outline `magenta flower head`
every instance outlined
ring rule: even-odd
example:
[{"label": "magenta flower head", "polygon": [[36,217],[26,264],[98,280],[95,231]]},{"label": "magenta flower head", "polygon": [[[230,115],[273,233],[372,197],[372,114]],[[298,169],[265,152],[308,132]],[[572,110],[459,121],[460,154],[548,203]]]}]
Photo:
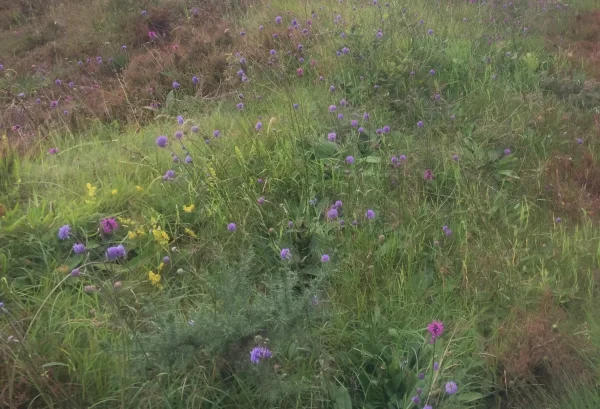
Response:
[{"label": "magenta flower head", "polygon": [[428,324],[427,329],[431,335],[432,339],[434,341],[442,335],[444,331],[444,326],[442,322],[435,320]]},{"label": "magenta flower head", "polygon": [[283,260],[289,260],[293,257],[289,248],[283,248],[280,253],[280,258]]},{"label": "magenta flower head", "polygon": [[268,359],[272,357],[272,352],[266,347],[256,347],[251,350],[250,355],[250,361],[255,364],[259,364],[262,360]]},{"label": "magenta flower head", "polygon": [[84,244],[80,243],[75,243],[77,244],[74,244],[72,249],[75,255],[76,254],[84,254],[86,249]]},{"label": "magenta flower head", "polygon": [[64,240],[68,239],[71,234],[71,227],[68,225],[64,225],[58,229],[58,237],[60,240]]},{"label": "magenta flower head", "polygon": [[330,256],[326,254],[323,254],[321,257],[321,261],[325,263],[330,261]]},{"label": "magenta flower head", "polygon": [[458,386],[457,385],[454,381],[449,381],[451,382],[446,383],[445,388],[446,392],[448,395],[452,395],[456,394],[458,390]]},{"label": "magenta flower head", "polygon": [[157,33],[154,31],[149,31],[148,34],[148,38],[149,36],[150,40],[153,40],[157,38]]},{"label": "magenta flower head", "polygon": [[122,258],[126,256],[126,251],[123,245],[117,245],[119,246],[108,247],[106,251],[106,256],[109,261],[114,261],[120,258]]},{"label": "magenta flower head", "polygon": [[55,148],[51,148],[48,150],[48,154],[53,155],[57,154],[59,151],[59,149],[54,147]]},{"label": "magenta flower head", "polygon": [[168,143],[168,139],[166,136],[162,135],[156,139],[156,145],[159,147],[164,148],[166,147]]},{"label": "magenta flower head", "polygon": [[105,218],[101,220],[100,225],[102,229],[102,231],[106,234],[110,234],[117,230],[119,226],[118,225],[118,224],[114,218]]},{"label": "magenta flower head", "polygon": [[353,156],[347,156],[345,160],[346,163],[350,165],[354,163],[355,160]]},{"label": "magenta flower head", "polygon": [[298,76],[301,77],[304,75],[304,70],[302,68],[298,68],[296,71]]},{"label": "magenta flower head", "polygon": [[337,136],[336,133],[332,132],[330,133],[329,133],[327,137],[328,141],[333,142],[335,141]]},{"label": "magenta flower head", "polygon": [[378,30],[378,32],[376,34],[376,38],[381,39],[383,36],[382,30]]},{"label": "magenta flower head", "polygon": [[373,210],[369,209],[368,209],[365,214],[365,217],[369,220],[371,220],[375,218],[375,212]]},{"label": "magenta flower head", "polygon": [[424,125],[423,121],[418,121],[417,125],[419,128],[423,128],[424,126]]},{"label": "magenta flower head", "polygon": [[426,169],[423,174],[423,178],[426,180],[432,180],[434,177],[433,173],[430,169]]},{"label": "magenta flower head", "polygon": [[237,227],[235,223],[229,223],[227,226],[228,231],[231,232],[235,232],[237,229]]}]

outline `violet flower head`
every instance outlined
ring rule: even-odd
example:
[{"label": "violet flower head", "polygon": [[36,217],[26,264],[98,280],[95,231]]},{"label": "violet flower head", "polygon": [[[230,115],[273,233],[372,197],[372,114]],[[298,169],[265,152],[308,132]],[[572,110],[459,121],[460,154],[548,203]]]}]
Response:
[{"label": "violet flower head", "polygon": [[343,202],[341,200],[337,200],[334,204],[334,205],[336,208],[340,208],[343,207]]},{"label": "violet flower head", "polygon": [[460,159],[458,154],[454,154],[452,157],[453,160],[455,161],[459,161],[459,159]]},{"label": "violet flower head", "polygon": [[293,257],[289,248],[283,248],[280,253],[280,258],[283,260],[289,260]]},{"label": "violet flower head", "polygon": [[100,225],[102,229],[102,231],[106,234],[111,234],[119,228],[118,224],[114,218],[105,218],[101,220]]},{"label": "violet flower head", "polygon": [[244,106],[245,105],[241,102],[239,102],[236,106],[237,109],[239,110],[243,110]]},{"label": "violet flower head", "polygon": [[358,127],[359,124],[357,120],[352,120],[351,122],[351,126],[354,128]]},{"label": "violet flower head", "polygon": [[64,240],[68,239],[71,234],[71,227],[68,225],[64,225],[58,229],[58,237],[60,240]]},{"label": "violet flower head", "polygon": [[174,81],[172,85],[173,88],[177,90],[178,89],[180,88],[180,84],[176,81]]},{"label": "violet flower head", "polygon": [[256,131],[260,131],[261,130],[263,126],[262,121],[261,123],[260,121],[256,123],[255,127]]},{"label": "violet flower head", "polygon": [[166,264],[170,264],[171,260],[169,256],[164,256],[162,260],[163,263]]},{"label": "violet flower head", "polygon": [[126,251],[123,245],[117,245],[119,246],[108,247],[106,251],[106,255],[108,260],[110,261],[114,261],[120,258],[122,258],[126,256]]},{"label": "violet flower head", "polygon": [[390,133],[391,130],[389,126],[387,126],[387,125],[383,127],[383,133]]},{"label": "violet flower head", "polygon": [[373,220],[375,217],[375,212],[373,210],[369,209],[368,209],[365,214],[365,217],[369,220]]},{"label": "violet flower head", "polygon": [[227,226],[228,231],[231,232],[235,232],[237,229],[237,227],[235,223],[229,223]]},{"label": "violet flower head", "polygon": [[338,119],[339,120],[343,120],[344,118],[344,114],[342,113],[340,113],[337,115]]},{"label": "violet flower head", "polygon": [[333,85],[331,85],[329,89],[331,91],[329,92],[334,92],[335,90],[335,86]]},{"label": "violet flower head", "polygon": [[175,171],[173,170],[167,170],[163,176],[163,180],[167,181],[169,180],[173,180],[175,177]]},{"label": "violet flower head", "polygon": [[259,364],[262,360],[268,359],[272,357],[272,352],[266,347],[256,347],[251,350],[250,355],[250,361],[255,364]]},{"label": "violet flower head", "polygon": [[178,117],[177,115],[177,119],[176,117],[178,123],[181,125],[185,124],[184,123],[184,119],[180,114]]},{"label": "violet flower head", "polygon": [[353,156],[347,156],[345,160],[346,164],[350,164],[349,165],[353,164],[355,160]]},{"label": "violet flower head", "polygon": [[434,178],[434,174],[433,173],[430,169],[426,169],[423,174],[423,178],[426,180],[432,180]]},{"label": "violet flower head", "polygon": [[330,256],[326,254],[323,254],[321,257],[321,261],[324,263],[326,263],[330,261]]},{"label": "violet flower head", "polygon": [[504,155],[507,156],[511,154],[511,150],[509,148],[505,148],[507,149],[504,149]]},{"label": "violet flower head", "polygon": [[54,147],[53,148],[49,148],[48,153],[48,154],[53,155],[57,154],[59,151],[59,149]]},{"label": "violet flower head", "polygon": [[86,249],[84,244],[80,243],[77,243],[73,245],[72,249],[74,254],[78,254],[77,255],[85,253]]},{"label": "violet flower head", "polygon": [[213,133],[213,137],[219,137],[221,135],[219,130],[214,130]]},{"label": "violet flower head", "polygon": [[433,35],[434,31],[431,29],[430,28],[427,32],[428,35]]},{"label": "violet flower head", "polygon": [[423,121],[419,121],[418,120],[417,125],[419,128],[423,128],[424,126],[424,125]]},{"label": "violet flower head", "polygon": [[458,390],[458,386],[457,385],[454,381],[449,381],[451,382],[446,383],[445,388],[446,392],[448,395],[452,395],[456,394]]},{"label": "violet flower head", "polygon": [[175,132],[175,135],[176,139],[180,140],[182,139],[184,135],[183,131],[178,130],[178,131]]},{"label": "violet flower head", "polygon": [[166,147],[168,143],[168,139],[166,136],[162,135],[156,139],[156,145],[159,147],[164,148]]},{"label": "violet flower head", "polygon": [[327,211],[326,215],[327,219],[332,220],[334,220],[338,218],[338,211],[336,207],[332,207]]},{"label": "violet flower head", "polygon": [[336,111],[337,110],[337,106],[335,105],[330,105],[328,109],[330,113],[332,113]]},{"label": "violet flower head", "polygon": [[281,16],[277,16],[275,19],[275,21],[277,24],[281,24],[282,22],[282,18]]},{"label": "violet flower head", "polygon": [[328,141],[333,142],[337,141],[336,140],[336,136],[337,137],[336,133],[332,132],[330,133],[329,133],[327,137]]}]

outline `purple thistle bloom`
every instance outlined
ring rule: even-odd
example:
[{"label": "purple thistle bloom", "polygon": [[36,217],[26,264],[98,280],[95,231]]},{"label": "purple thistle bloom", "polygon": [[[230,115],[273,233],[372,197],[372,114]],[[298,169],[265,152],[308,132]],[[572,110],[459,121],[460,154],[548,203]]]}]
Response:
[{"label": "purple thistle bloom", "polygon": [[354,163],[355,160],[353,156],[347,156],[345,160],[346,163],[350,165]]},{"label": "purple thistle bloom", "polygon": [[333,207],[329,209],[326,214],[327,219],[332,220],[337,219],[338,217],[338,211],[336,207]]},{"label": "purple thistle bloom", "polygon": [[447,383],[446,382],[445,389],[447,394],[449,395],[453,395],[457,393],[458,389],[458,387],[456,383],[452,381],[451,381]]},{"label": "purple thistle bloom", "polygon": [[260,131],[261,130],[263,126],[262,121],[261,123],[260,121],[256,123],[255,127],[256,131]]},{"label": "purple thistle bloom", "polygon": [[335,141],[337,136],[336,133],[332,132],[333,133],[329,133],[327,137],[328,141],[333,142]]},{"label": "purple thistle bloom", "polygon": [[357,133],[364,133],[365,129],[363,127],[359,127],[357,131],[359,132]]},{"label": "purple thistle bloom", "polygon": [[104,233],[106,234],[110,234],[118,229],[118,224],[114,218],[105,218],[101,220],[100,224]]},{"label": "purple thistle bloom", "polygon": [[156,139],[156,145],[159,147],[164,148],[166,147],[168,143],[168,139],[166,136],[162,135]]},{"label": "purple thistle bloom", "polygon": [[195,125],[191,127],[191,132],[194,133],[198,133],[199,131],[199,127]]},{"label": "purple thistle bloom", "polygon": [[250,355],[250,361],[255,364],[259,364],[261,360],[268,359],[272,357],[272,352],[266,347],[256,347],[251,350]]},{"label": "purple thistle bloom", "polygon": [[400,162],[402,162],[406,161],[407,158],[406,157],[403,153],[399,158]]},{"label": "purple thistle bloom", "polygon": [[366,113],[366,111],[363,115],[363,119],[366,121],[367,121],[371,118],[370,117],[369,113]]},{"label": "purple thistle bloom", "polygon": [[299,109],[299,104],[295,103],[294,105],[293,103],[293,107],[295,110]]},{"label": "purple thistle bloom", "polygon": [[456,116],[455,115],[451,115],[450,118],[450,119],[454,121],[456,118]]},{"label": "purple thistle bloom", "polygon": [[507,156],[511,154],[511,150],[509,148],[505,148],[507,149],[504,149],[504,155]]},{"label": "purple thistle bloom", "polygon": [[259,28],[260,31],[264,30],[264,26],[262,25],[260,25]]},{"label": "purple thistle bloom", "polygon": [[214,130],[213,133],[213,137],[219,137],[221,135],[219,130]]},{"label": "purple thistle bloom", "polygon": [[178,163],[179,161],[179,157],[173,153],[172,154],[172,159],[174,163]]},{"label": "purple thistle bloom", "polygon": [[365,214],[365,217],[369,220],[371,220],[375,218],[375,212],[373,210],[369,209],[368,209]]},{"label": "purple thistle bloom", "polygon": [[387,125],[383,127],[383,133],[390,133],[391,130],[389,126],[387,126]]},{"label": "purple thistle bloom", "polygon": [[330,256],[326,254],[323,254],[321,257],[321,261],[325,263],[330,261]]},{"label": "purple thistle bloom", "polygon": [[58,101],[56,100],[54,100],[50,102],[50,108],[56,108],[58,105]]},{"label": "purple thistle bloom", "polygon": [[379,30],[376,35],[376,38],[381,39],[383,36],[382,30]]},{"label": "purple thistle bloom", "polygon": [[352,120],[351,122],[351,126],[355,128],[358,127],[359,124],[357,120]]},{"label": "purple thistle bloom", "polygon": [[332,113],[336,111],[337,110],[337,106],[333,105],[330,105],[329,108],[328,107],[330,113]]},{"label": "purple thistle bloom", "polygon": [[72,82],[69,82],[68,86],[70,87],[68,88],[73,88],[75,86],[74,82],[70,81]]},{"label": "purple thistle bloom", "polygon": [[324,77],[322,76],[320,76],[319,79],[319,81],[324,81]]},{"label": "purple thistle bloom", "polygon": [[264,204],[265,200],[265,198],[261,196],[261,198],[260,196],[257,200],[257,203],[260,205]]},{"label": "purple thistle bloom", "polygon": [[431,405],[426,405],[422,408],[425,409],[433,409]]},{"label": "purple thistle bloom", "polygon": [[432,180],[434,177],[433,173],[430,169],[426,169],[423,174],[423,178],[426,180]]},{"label": "purple thistle bloom", "polygon": [[118,259],[118,258],[122,258],[126,256],[126,251],[123,245],[117,245],[119,246],[108,247],[106,251],[106,255],[108,260],[110,261],[114,261]]},{"label": "purple thistle bloom", "polygon": [[163,180],[171,180],[175,178],[175,171],[173,170],[167,170],[164,176],[163,175]]},{"label": "purple thistle bloom", "polygon": [[455,161],[459,161],[459,156],[458,154],[454,154],[452,157],[453,160]]},{"label": "purple thistle bloom", "polygon": [[435,32],[431,29],[429,29],[427,32],[428,35],[431,35]]},{"label": "purple thistle bloom", "polygon": [[343,106],[347,106],[348,104],[348,103],[345,99],[341,99],[343,100],[340,100],[340,105]]},{"label": "purple thistle bloom", "polygon": [[183,135],[183,131],[178,130],[178,131],[175,132],[175,136],[178,140],[182,139]]},{"label": "purple thistle bloom", "polygon": [[48,154],[53,155],[57,154],[59,151],[59,149],[54,147],[55,148],[51,148],[48,150]]},{"label": "purple thistle bloom", "polygon": [[433,76],[436,74],[436,71],[433,69],[432,68],[429,72],[430,75]]},{"label": "purple thistle bloom", "polygon": [[419,21],[420,26],[421,25],[423,25],[425,21],[422,19]]},{"label": "purple thistle bloom", "polygon": [[331,85],[329,89],[331,91],[329,92],[334,92],[335,90],[335,86],[333,85]]},{"label": "purple thistle bloom", "polygon": [[257,181],[258,184],[262,185],[264,182],[262,178],[258,178]]},{"label": "purple thistle bloom", "polygon": [[283,248],[280,253],[280,258],[283,260],[288,260],[292,258],[292,256],[291,252],[289,248]]},{"label": "purple thistle bloom", "polygon": [[390,160],[392,161],[390,162],[394,165],[397,165],[399,161],[397,157],[396,156],[392,156]]},{"label": "purple thistle bloom", "polygon": [[76,254],[82,254],[84,253],[86,249],[84,244],[80,243],[75,243],[77,244],[74,244],[72,249],[75,255]]},{"label": "purple thistle bloom", "polygon": [[334,204],[334,205],[336,208],[340,208],[343,207],[343,202],[341,200],[337,200]]},{"label": "purple thistle bloom", "polygon": [[277,16],[275,19],[275,21],[277,24],[281,24],[282,22],[282,18],[281,16]]},{"label": "purple thistle bloom", "polygon": [[303,46],[302,44],[298,44],[297,47],[298,51],[302,51],[303,47]]},{"label": "purple thistle bloom", "polygon": [[183,125],[184,121],[184,118],[183,117],[179,115],[178,117],[177,115],[177,122],[181,125]]},{"label": "purple thistle bloom", "polygon": [[424,126],[424,125],[423,121],[418,121],[417,125],[419,128],[423,128]]},{"label": "purple thistle bloom", "polygon": [[298,76],[301,77],[304,75],[304,70],[302,68],[298,68],[296,71]]},{"label": "purple thistle bloom", "polygon": [[235,223],[229,223],[227,226],[228,231],[231,232],[235,232],[237,229],[237,227]]},{"label": "purple thistle bloom", "polygon": [[176,81],[174,81],[172,85],[173,88],[177,90],[178,89],[180,88],[180,84]]},{"label": "purple thistle bloom", "polygon": [[292,221],[288,221],[288,228],[293,228],[294,224],[294,222]]},{"label": "purple thistle bloom", "polygon": [[192,79],[192,83],[195,85],[199,83],[199,78],[195,76],[193,76]]},{"label": "purple thistle bloom", "polygon": [[56,85],[58,86],[62,85],[62,81],[60,79],[56,79],[55,82]]},{"label": "purple thistle bloom", "polygon": [[380,135],[383,134],[383,129],[380,128],[376,130],[376,133]]},{"label": "purple thistle bloom", "polygon": [[340,113],[337,115],[337,116],[339,120],[345,119],[344,118],[344,114]]},{"label": "purple thistle bloom", "polygon": [[146,10],[142,10],[141,14],[144,16],[147,14]]},{"label": "purple thistle bloom", "polygon": [[71,233],[71,227],[68,225],[64,225],[58,229],[58,237],[60,240],[64,240],[68,239]]}]

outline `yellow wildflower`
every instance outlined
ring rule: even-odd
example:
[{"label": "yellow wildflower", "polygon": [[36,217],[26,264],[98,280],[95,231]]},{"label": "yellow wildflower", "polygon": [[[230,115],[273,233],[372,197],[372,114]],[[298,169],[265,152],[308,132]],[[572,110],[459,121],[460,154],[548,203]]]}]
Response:
[{"label": "yellow wildflower", "polygon": [[138,185],[135,187],[138,192],[142,192],[143,190],[144,189],[140,186]]},{"label": "yellow wildflower", "polygon": [[137,238],[137,233],[134,231],[129,231],[127,234],[128,239],[133,240],[136,238]]},{"label": "yellow wildflower", "polygon": [[118,190],[116,189],[112,189],[111,191],[112,195],[116,195],[118,192]]},{"label": "yellow wildflower", "polygon": [[163,269],[165,265],[164,262],[161,262],[157,269],[157,271],[162,271],[162,269]]},{"label": "yellow wildflower", "polygon": [[189,213],[193,212],[195,208],[195,205],[193,204],[191,204],[187,206],[183,206],[183,208],[184,212]]},{"label": "yellow wildflower", "polygon": [[160,284],[161,278],[162,278],[160,274],[155,274],[154,272],[150,271],[149,271],[148,275],[151,285],[159,289],[160,290],[164,289],[163,288],[162,284]]},{"label": "yellow wildflower", "polygon": [[88,189],[88,193],[89,197],[94,198],[96,193],[97,187],[93,186],[92,185],[92,184],[88,182],[86,185],[87,189]]},{"label": "yellow wildflower", "polygon": [[197,236],[191,229],[187,228],[184,229],[184,230],[186,234],[193,238],[197,238]]},{"label": "yellow wildflower", "polygon": [[154,237],[154,238],[158,243],[159,245],[164,246],[168,245],[170,237],[169,237],[167,233],[163,231],[159,228],[154,228],[156,229],[152,229],[152,233]]}]

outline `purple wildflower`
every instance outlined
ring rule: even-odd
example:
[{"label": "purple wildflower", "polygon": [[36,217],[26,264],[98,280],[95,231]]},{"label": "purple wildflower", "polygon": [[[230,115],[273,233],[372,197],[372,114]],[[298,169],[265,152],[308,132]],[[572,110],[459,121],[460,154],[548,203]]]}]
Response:
[{"label": "purple wildflower", "polygon": [[433,35],[434,31],[431,29],[430,28],[427,32],[428,35]]},{"label": "purple wildflower", "polygon": [[76,277],[80,276],[81,272],[80,274],[80,270],[79,268],[75,268],[70,272],[70,276],[72,277]]},{"label": "purple wildflower", "polygon": [[64,240],[68,239],[71,233],[71,227],[68,225],[64,225],[58,229],[58,237],[60,240]]},{"label": "purple wildflower", "polygon": [[59,151],[59,149],[55,147],[48,149],[48,154],[53,155],[57,154]]},{"label": "purple wildflower", "polygon": [[426,180],[432,180],[434,177],[433,173],[430,169],[426,169],[423,174],[423,178]]},{"label": "purple wildflower", "polygon": [[171,261],[169,256],[164,256],[162,260],[163,263],[166,264],[170,264]]},{"label": "purple wildflower", "polygon": [[183,131],[178,130],[178,131],[175,132],[175,136],[178,140],[182,139],[183,135],[184,135]]},{"label": "purple wildflower", "polygon": [[365,217],[369,220],[371,220],[375,218],[375,212],[373,210],[369,209],[368,209],[365,214]]},{"label": "purple wildflower", "polygon": [[164,148],[166,147],[168,143],[168,139],[166,136],[162,135],[156,139],[156,145],[159,147]]},{"label": "purple wildflower", "polygon": [[256,131],[260,131],[261,130],[263,126],[262,121],[261,123],[260,121],[256,123],[255,127]]},{"label": "purple wildflower", "polygon": [[323,254],[321,257],[321,261],[325,263],[330,261],[330,256],[326,254]]},{"label": "purple wildflower", "polygon": [[336,133],[332,132],[330,133],[329,133],[327,137],[328,141],[333,142],[335,141],[337,136]]},{"label": "purple wildflower", "polygon": [[257,200],[257,203],[260,205],[264,204],[265,200],[265,198],[261,196],[261,198],[260,196]]},{"label": "purple wildflower", "polygon": [[280,258],[284,260],[288,260],[292,258],[292,256],[291,252],[289,248],[283,248],[280,253]]},{"label": "purple wildflower", "polygon": [[359,124],[357,120],[352,120],[351,122],[351,126],[355,128],[358,127]]},{"label": "purple wildflower", "polygon": [[339,120],[340,120],[344,119],[344,115],[343,113],[339,113],[337,116]]},{"label": "purple wildflower", "polygon": [[423,128],[424,126],[424,125],[423,121],[418,121],[417,125],[419,128]]},{"label": "purple wildflower", "polygon": [[163,176],[163,180],[168,181],[166,180],[171,180],[175,178],[175,171],[173,170],[167,170],[165,174]]},{"label": "purple wildflower", "polygon": [[80,243],[75,243],[77,244],[74,244],[72,249],[75,255],[76,254],[82,254],[84,253],[86,249],[84,244]]},{"label": "purple wildflower", "polygon": [[181,125],[183,125],[184,121],[184,119],[180,114],[178,117],[177,115],[177,119],[176,117],[178,123]]},{"label": "purple wildflower", "polygon": [[337,219],[338,217],[338,211],[336,207],[332,207],[327,211],[326,215],[327,219],[332,220]]},{"label": "purple wildflower", "polygon": [[176,81],[174,81],[172,85],[173,88],[177,90],[178,89],[180,88],[180,84]]},{"label": "purple wildflower", "polygon": [[337,106],[335,105],[330,105],[329,108],[328,107],[330,113],[332,113],[336,111],[337,110]]},{"label": "purple wildflower", "polygon": [[231,232],[235,232],[237,229],[237,227],[235,223],[229,223],[227,226],[228,231]]},{"label": "purple wildflower", "polygon": [[511,150],[509,148],[505,148],[507,149],[504,149],[504,155],[507,156],[511,154]]},{"label": "purple wildflower", "polygon": [[355,160],[353,156],[347,156],[345,160],[346,163],[350,165],[354,163]]},{"label": "purple wildflower", "polygon": [[389,126],[387,126],[387,125],[383,127],[383,133],[390,133],[391,130]]},{"label": "purple wildflower", "polygon": [[452,157],[453,160],[455,161],[459,161],[459,156],[458,154],[454,154]]},{"label": "purple wildflower", "polygon": [[100,224],[104,233],[106,234],[110,234],[117,230],[119,226],[118,225],[118,224],[114,218],[105,218],[101,220]]},{"label": "purple wildflower", "polygon": [[126,251],[123,245],[117,245],[119,246],[108,247],[106,251],[106,256],[109,261],[114,261],[118,259],[118,258],[122,258],[126,256]]},{"label": "purple wildflower", "polygon": [[256,347],[251,350],[250,355],[250,361],[255,364],[259,364],[261,360],[268,359],[272,357],[272,352],[266,347]]},{"label": "purple wildflower", "polygon": [[281,16],[277,16],[275,19],[275,21],[277,24],[281,24],[282,22],[282,18]]},{"label": "purple wildflower", "polygon": [[458,386],[457,385],[454,381],[449,381],[451,382],[446,383],[445,388],[446,392],[448,395],[452,395],[456,394],[458,390]]}]

